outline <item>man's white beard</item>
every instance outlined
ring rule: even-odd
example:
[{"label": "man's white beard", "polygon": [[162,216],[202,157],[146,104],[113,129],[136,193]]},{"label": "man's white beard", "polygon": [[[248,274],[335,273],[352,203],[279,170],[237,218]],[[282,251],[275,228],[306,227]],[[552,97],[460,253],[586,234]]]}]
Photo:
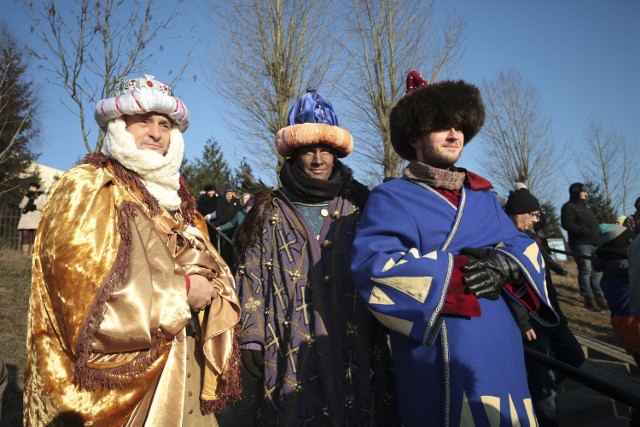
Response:
[{"label": "man's white beard", "polygon": [[179,171],[184,155],[184,142],[181,131],[175,126],[170,132],[170,143],[168,151],[164,156],[152,150],[140,149],[136,146],[134,136],[126,130],[125,121],[121,118],[110,120],[101,151],[109,157],[114,159],[127,168],[139,174],[151,194],[158,199],[161,206],[171,212],[180,208],[181,200],[178,194],[180,176]]}]

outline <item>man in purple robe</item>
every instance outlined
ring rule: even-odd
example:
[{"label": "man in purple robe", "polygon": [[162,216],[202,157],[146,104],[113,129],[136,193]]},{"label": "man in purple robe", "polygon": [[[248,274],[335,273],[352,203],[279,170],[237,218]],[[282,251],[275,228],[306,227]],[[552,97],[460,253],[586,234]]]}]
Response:
[{"label": "man in purple robe", "polygon": [[386,329],[373,319],[355,290],[350,271],[351,246],[360,213],[369,191],[352,178],[351,171],[338,160],[351,152],[353,143],[351,134],[338,126],[338,120],[330,103],[318,95],[313,86],[290,110],[289,125],[276,134],[276,146],[279,153],[287,158],[280,171],[281,189],[264,189],[256,194],[254,206],[245,219],[236,236],[239,264],[237,282],[243,310],[240,339],[245,367],[260,380],[257,425],[302,426],[393,426],[398,424],[392,397],[393,389]]}]

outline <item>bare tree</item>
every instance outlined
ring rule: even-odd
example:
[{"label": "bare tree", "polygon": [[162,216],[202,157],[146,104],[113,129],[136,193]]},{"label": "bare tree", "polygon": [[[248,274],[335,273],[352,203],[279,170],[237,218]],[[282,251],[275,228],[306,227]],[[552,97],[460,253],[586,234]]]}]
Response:
[{"label": "bare tree", "polygon": [[[41,51],[32,50],[32,54],[41,61],[43,68],[50,73],[49,82],[63,88],[69,96],[69,102],[63,102],[66,108],[78,117],[85,146],[89,152],[93,151],[88,128],[86,124],[87,116],[92,120],[94,103],[100,99],[111,96],[116,82],[134,72],[140,72],[150,66],[160,49],[149,49],[150,44],[166,31],[171,30],[179,16],[180,0],[168,9],[160,6],[152,7],[152,0],[137,1],[107,0],[96,2],[85,0],[74,0],[72,4],[42,0],[22,0],[23,7],[32,20],[31,30],[47,47]],[[187,48],[185,62],[174,61],[182,64],[181,69],[169,72],[175,82],[182,76],[192,48]],[[98,135],[95,144],[96,152],[100,149],[103,135]],[[157,12],[167,10],[166,17],[159,19],[155,18]]]},{"label": "bare tree", "polygon": [[212,50],[211,72],[208,77],[211,89],[227,101],[226,108],[231,118],[230,124],[239,134],[239,139],[254,156],[258,169],[264,171],[278,171],[283,159],[278,156],[273,142],[276,132],[287,125],[288,112],[293,101],[304,93],[308,85],[321,85],[337,53],[335,41],[331,41],[334,1],[276,0],[230,0],[221,5],[217,2],[211,4],[212,14],[217,21],[216,48]]},{"label": "bare tree", "polygon": [[636,145],[631,145],[624,136],[606,126],[599,117],[592,115],[588,120],[584,138],[588,150],[581,150],[581,155],[575,156],[582,170],[585,181],[591,181],[597,183],[602,190],[607,204],[612,207],[614,211],[623,213],[627,212],[627,208],[633,203],[631,192],[639,177],[638,170],[635,160],[638,154]]},{"label": "bare tree", "polygon": [[499,191],[507,192],[514,187],[516,182],[524,182],[532,193],[542,201],[550,201],[555,193],[555,179],[558,173],[561,156],[552,138],[551,119],[544,111],[539,90],[530,83],[525,82],[521,74],[513,69],[507,72],[500,72],[495,79],[482,83],[486,112],[485,124],[480,137],[487,148],[479,163],[487,172],[492,182]]},{"label": "bare tree", "polygon": [[436,81],[445,68],[454,68],[462,55],[461,43],[463,38],[464,21],[451,15],[442,28],[434,23],[435,0],[420,2],[400,0],[350,0],[351,16],[346,19],[354,35],[345,46],[349,56],[350,71],[346,96],[353,102],[356,112],[353,122],[360,124],[359,129],[363,135],[377,135],[373,139],[380,139],[357,145],[359,152],[372,167],[368,172],[386,177],[397,177],[403,161],[394,151],[390,141],[389,116],[392,107],[405,93],[405,81],[408,72],[414,69],[419,70],[428,81]]}]

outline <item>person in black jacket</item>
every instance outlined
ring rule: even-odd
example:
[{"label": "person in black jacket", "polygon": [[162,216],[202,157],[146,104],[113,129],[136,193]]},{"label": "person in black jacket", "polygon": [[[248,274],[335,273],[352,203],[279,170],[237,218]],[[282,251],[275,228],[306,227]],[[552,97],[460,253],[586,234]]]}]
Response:
[{"label": "person in black jacket", "polygon": [[[240,200],[235,195],[235,191],[230,187],[228,186],[224,189],[223,196],[218,199],[216,207],[216,218],[212,222],[212,224],[216,230],[215,233],[220,234],[220,237],[216,235],[216,239],[220,242],[218,247],[221,255],[235,273],[234,260],[234,249],[230,240],[225,239],[219,230],[220,226],[232,220],[242,207]],[[235,234],[235,229],[230,229],[223,235],[230,239]]]},{"label": "person in black jacket", "polygon": [[200,213],[205,217],[215,212],[219,196],[213,185],[205,185],[204,190],[198,198],[196,205],[196,210]]},{"label": "person in black jacket", "polygon": [[219,197],[213,185],[205,185],[204,190],[198,198],[196,205],[196,209],[204,218],[207,224],[210,241],[215,245],[216,240],[215,237],[215,230],[213,225],[209,222],[216,218],[216,208]]},{"label": "person in black jacket", "polygon": [[598,220],[594,213],[586,206],[586,199],[588,194],[586,185],[576,182],[569,186],[570,200],[561,207],[561,225],[567,231],[569,248],[574,255],[578,270],[578,282],[580,293],[583,296],[586,308],[597,312],[608,308],[600,286],[600,275],[592,268],[592,260],[598,244]]},{"label": "person in black jacket", "polygon": [[[557,360],[578,368],[584,361],[585,357],[580,345],[570,329],[566,318],[560,308],[555,287],[552,281],[551,271],[562,276],[567,274],[566,270],[552,259],[547,250],[548,245],[541,235],[546,222],[539,201],[525,187],[511,192],[503,208],[518,229],[528,234],[538,245],[545,262],[545,278],[549,299],[559,318],[559,323],[552,327],[546,327],[528,316],[527,312],[514,301],[510,304],[523,335],[524,346],[552,357]],[[557,372],[528,357],[525,360],[528,384],[539,427],[557,427],[559,424],[557,400],[557,392],[559,384],[564,378]]]}]

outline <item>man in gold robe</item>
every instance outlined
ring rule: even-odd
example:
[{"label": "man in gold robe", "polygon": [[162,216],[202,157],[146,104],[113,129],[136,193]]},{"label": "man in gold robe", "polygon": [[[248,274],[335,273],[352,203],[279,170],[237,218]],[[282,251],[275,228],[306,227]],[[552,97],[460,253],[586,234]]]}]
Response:
[{"label": "man in gold robe", "polygon": [[185,152],[182,135],[189,125],[190,114],[182,101],[173,95],[170,87],[149,75],[119,82],[115,96],[98,102],[94,116],[105,134],[101,152],[89,154],[80,165],[66,172],[56,183],[45,206],[35,243],[25,378],[24,403],[25,425],[162,426],[217,425],[214,414],[239,397],[239,353],[233,331],[241,313],[230,270],[210,243],[203,218],[195,211],[195,202],[178,173]]}]

